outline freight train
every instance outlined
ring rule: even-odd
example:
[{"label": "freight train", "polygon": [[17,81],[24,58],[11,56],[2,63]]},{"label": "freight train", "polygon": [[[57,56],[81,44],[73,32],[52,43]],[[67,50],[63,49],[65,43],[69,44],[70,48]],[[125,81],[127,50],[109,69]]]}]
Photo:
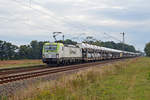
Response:
[{"label": "freight train", "polygon": [[124,51],[102,47],[94,45],[92,45],[84,43],[79,43],[75,45],[68,45],[61,43],[45,43],[43,47],[42,56],[43,63],[45,63],[49,65],[52,64],[63,65],[75,63],[91,62],[96,61],[106,60],[111,59],[115,59],[128,58],[140,56],[140,54],[138,53],[136,53]]}]

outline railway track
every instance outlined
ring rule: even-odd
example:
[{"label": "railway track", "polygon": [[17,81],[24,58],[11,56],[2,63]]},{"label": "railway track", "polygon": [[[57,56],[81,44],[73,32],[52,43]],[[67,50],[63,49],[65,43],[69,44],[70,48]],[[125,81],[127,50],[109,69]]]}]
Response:
[{"label": "railway track", "polygon": [[13,68],[0,69],[0,77],[1,75],[5,76],[3,75],[15,74],[23,72],[27,72],[32,71],[43,69],[50,68],[45,65],[39,65],[37,66],[27,67]]},{"label": "railway track", "polygon": [[[60,67],[50,68],[46,67],[42,69],[41,67],[37,68],[22,70],[24,69],[20,70],[16,70],[5,72],[5,75],[2,75],[0,78],[0,84],[2,84],[16,81],[21,80],[22,80],[26,79],[40,76],[47,75],[55,73],[68,71],[78,69],[85,68],[87,67],[99,65],[108,63],[112,62],[116,61],[114,62],[119,61],[123,59],[118,59],[116,60],[109,60],[97,62],[87,63],[75,65],[71,65]],[[25,72],[27,73],[24,73]]]}]

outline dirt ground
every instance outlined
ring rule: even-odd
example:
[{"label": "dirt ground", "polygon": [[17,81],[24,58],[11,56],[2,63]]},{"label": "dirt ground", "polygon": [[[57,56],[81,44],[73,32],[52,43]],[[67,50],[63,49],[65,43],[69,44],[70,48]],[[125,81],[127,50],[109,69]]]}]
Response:
[{"label": "dirt ground", "polygon": [[33,65],[43,64],[42,61],[43,60],[8,60],[4,61],[0,61],[0,67],[5,67],[16,66],[20,66]]}]

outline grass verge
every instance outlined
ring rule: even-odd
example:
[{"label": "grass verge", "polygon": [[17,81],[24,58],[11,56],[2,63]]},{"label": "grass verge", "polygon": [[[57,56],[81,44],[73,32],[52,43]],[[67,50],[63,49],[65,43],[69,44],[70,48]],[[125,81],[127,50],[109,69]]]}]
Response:
[{"label": "grass verge", "polygon": [[106,66],[104,66],[100,68],[96,67],[90,68],[85,71],[81,71],[75,74],[61,77],[59,80],[46,82],[41,82],[35,85],[35,84],[31,85],[27,88],[20,91],[13,96],[8,99],[13,100],[149,100],[150,96],[150,58],[142,57],[144,58],[138,58],[130,60],[128,60],[125,62],[121,62],[114,64]]},{"label": "grass verge", "polygon": [[39,65],[43,65],[43,64],[42,60],[7,60],[5,61],[0,61],[0,69],[6,68],[10,68],[23,67],[34,66]]}]

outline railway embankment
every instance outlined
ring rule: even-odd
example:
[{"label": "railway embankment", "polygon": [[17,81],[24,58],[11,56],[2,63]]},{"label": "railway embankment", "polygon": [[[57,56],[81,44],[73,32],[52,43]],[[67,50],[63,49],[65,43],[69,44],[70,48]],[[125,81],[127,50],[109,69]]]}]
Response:
[{"label": "railway embankment", "polygon": [[[109,64],[117,63],[119,61],[123,61],[128,59],[119,59],[117,60],[112,60],[89,63],[82,64],[72,65],[57,67],[44,67],[44,65],[42,69],[42,67],[26,68],[28,69],[21,68],[17,69],[15,68],[8,70],[3,69],[2,73],[0,75],[0,96],[4,96],[7,97],[14,94],[18,91],[23,88],[23,89],[27,87],[32,84],[34,85],[39,83],[40,82],[50,81],[55,80],[60,77],[64,75],[72,74],[84,69],[86,69],[90,67],[96,66],[100,67]],[[27,74],[24,74],[25,73]]]},{"label": "railway embankment", "polygon": [[40,81],[36,84],[30,84],[26,87],[19,90],[10,97],[3,97],[7,100],[7,99],[14,100],[43,100],[44,97],[44,100],[59,100],[57,99],[66,100],[111,100],[109,99],[116,100],[131,100],[129,99],[138,100],[147,100],[150,98],[149,93],[150,95],[150,58],[142,57],[141,58],[131,59],[124,62],[119,62],[112,64],[106,65],[99,67],[95,67],[89,68],[85,70],[82,70],[73,74],[66,75],[62,75],[61,77],[56,80],[43,82],[39,80]]}]

